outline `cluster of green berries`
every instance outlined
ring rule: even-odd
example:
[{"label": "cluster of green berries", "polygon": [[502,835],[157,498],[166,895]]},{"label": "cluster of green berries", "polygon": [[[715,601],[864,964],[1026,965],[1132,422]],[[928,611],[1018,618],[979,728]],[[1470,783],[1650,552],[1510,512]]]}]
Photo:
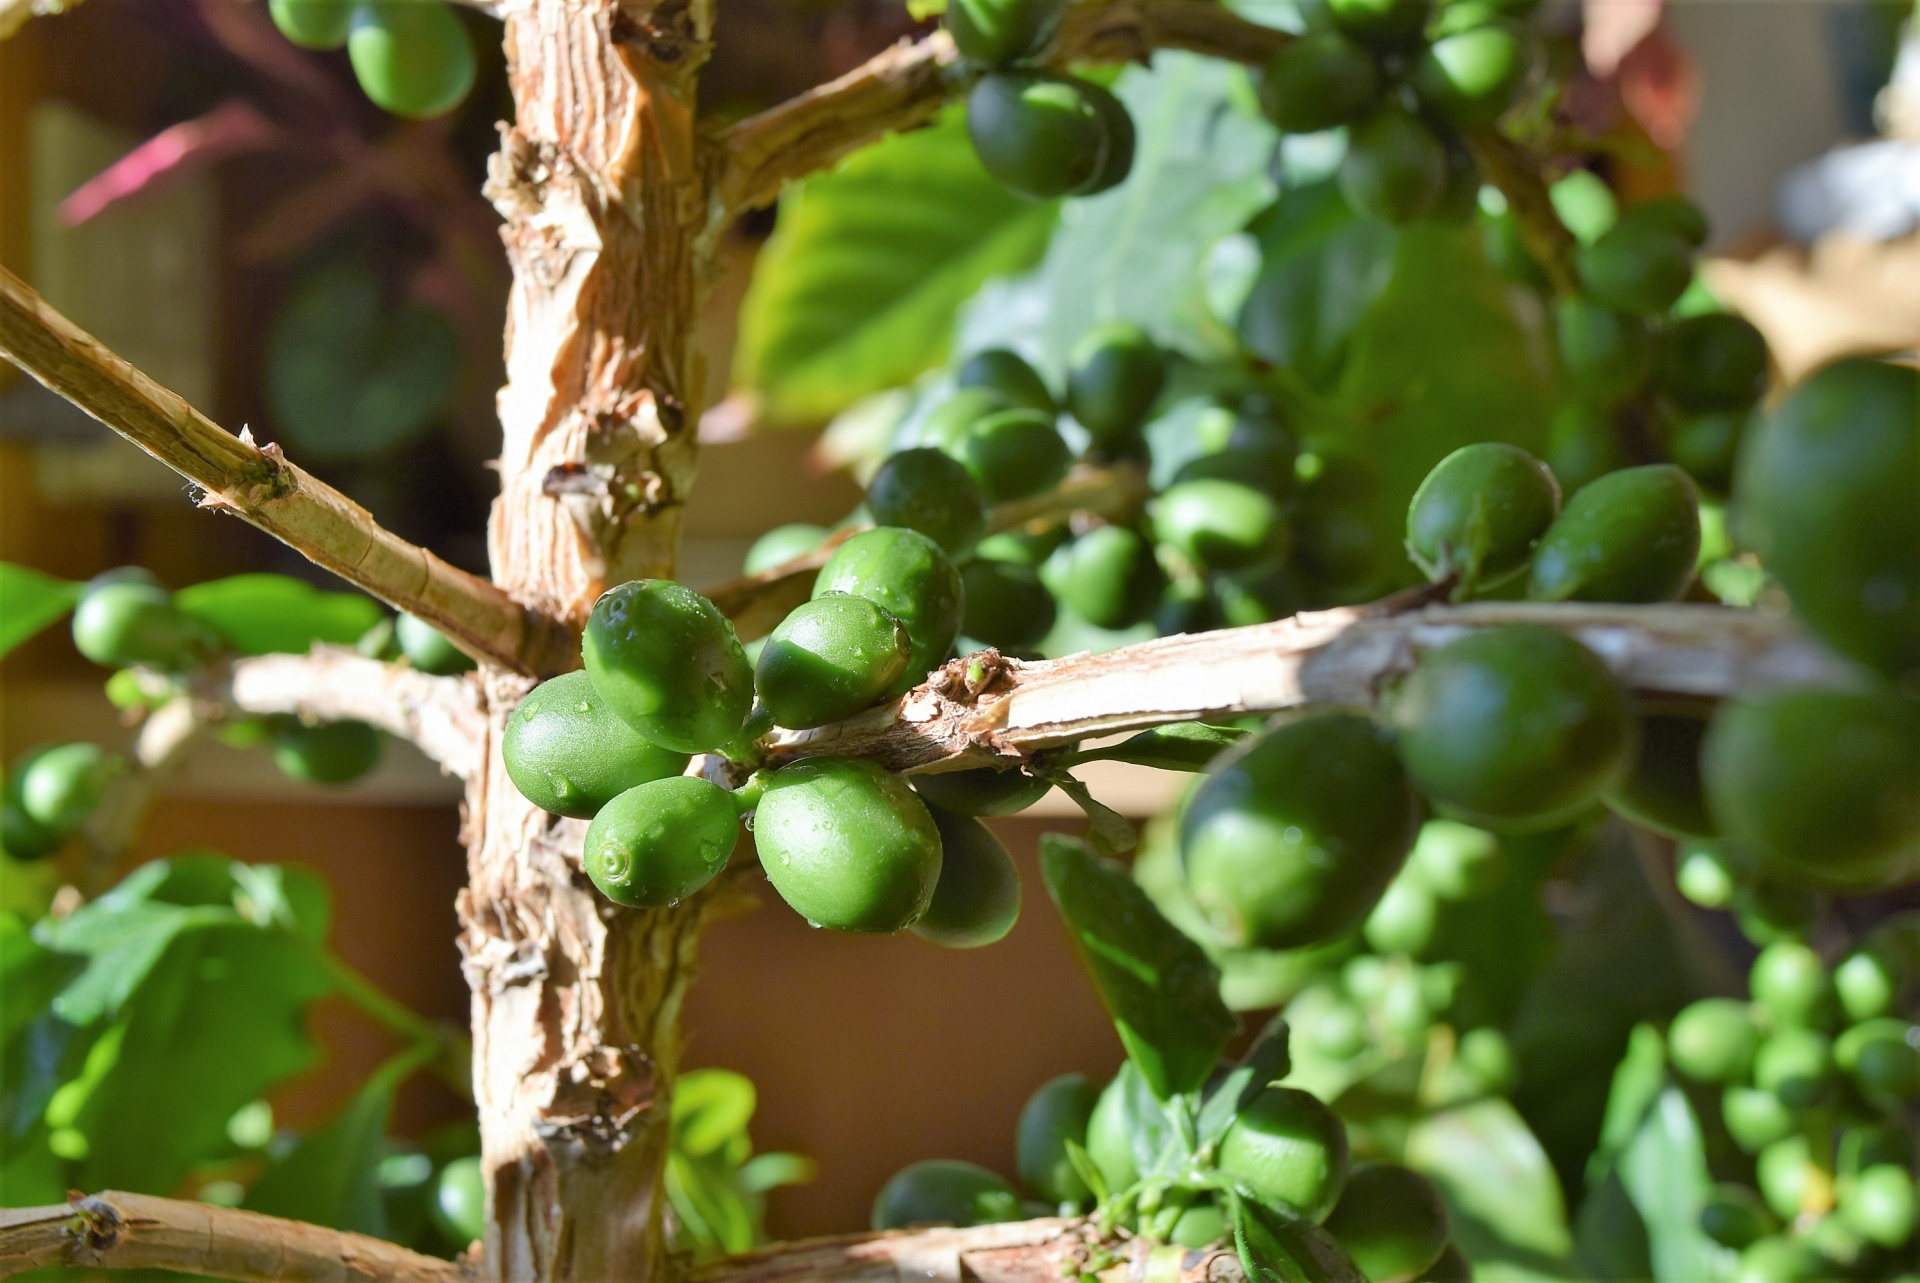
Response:
[{"label": "cluster of green berries", "polygon": [[1781,940],[1762,949],[1749,972],[1750,1001],[1709,997],[1676,1014],[1666,1035],[1669,1060],[1685,1079],[1721,1089],[1722,1122],[1737,1148],[1753,1158],[1753,1183],[1718,1185],[1701,1212],[1701,1227],[1713,1240],[1742,1253],[1742,1277],[1768,1281],[1823,1277],[1886,1277],[1913,1268],[1917,1226],[1912,1104],[1920,1095],[1920,1030],[1909,1019],[1920,974],[1920,926],[1910,915],[1886,920],[1831,969],[1807,944]]},{"label": "cluster of green berries", "polygon": [[434,118],[450,112],[465,99],[475,82],[476,60],[471,38],[447,0],[269,0],[268,10],[277,28],[294,44],[313,50],[346,49],[356,78],[369,99],[388,113],[414,119]]},{"label": "cluster of green berries", "polygon": [[1065,0],[952,0],[944,21],[968,73],[978,73],[966,100],[967,131],[983,167],[997,182],[1018,195],[1037,200],[1097,194],[1121,184],[1130,172],[1135,149],[1135,125],[1123,104],[1107,89],[1088,80],[1031,66],[1053,41],[1065,9]]},{"label": "cluster of green berries", "polygon": [[1461,133],[1490,125],[1512,107],[1529,77],[1535,56],[1523,24],[1532,0],[1456,0],[1436,6],[1428,0],[1327,0],[1306,32],[1286,44],[1265,71],[1260,86],[1268,117],[1285,133],[1309,133],[1344,126],[1349,133],[1337,180],[1348,203],[1358,212],[1394,225],[1424,218],[1466,219],[1476,209],[1481,176]]},{"label": "cluster of green berries", "polygon": [[1035,1092],[1019,1115],[1015,1137],[1019,1188],[985,1167],[956,1160],[926,1160],[900,1170],[884,1185],[873,1204],[872,1225],[881,1230],[928,1224],[976,1225],[1040,1215],[1085,1213],[1097,1203],[1103,1219],[1177,1248],[1200,1248],[1232,1240],[1230,1198],[1247,1199],[1305,1227],[1332,1258],[1371,1283],[1439,1283],[1470,1278],[1470,1267],[1449,1240],[1449,1214],[1438,1192],[1419,1174],[1390,1162],[1353,1162],[1346,1128],[1335,1114],[1309,1092],[1278,1084],[1285,1068],[1241,1099],[1223,1136],[1187,1159],[1184,1170],[1172,1176],[1143,1176],[1143,1169],[1170,1144],[1165,1136],[1141,1134],[1141,1123],[1126,1098],[1141,1087],[1127,1066],[1102,1090],[1075,1072],[1048,1081]]}]

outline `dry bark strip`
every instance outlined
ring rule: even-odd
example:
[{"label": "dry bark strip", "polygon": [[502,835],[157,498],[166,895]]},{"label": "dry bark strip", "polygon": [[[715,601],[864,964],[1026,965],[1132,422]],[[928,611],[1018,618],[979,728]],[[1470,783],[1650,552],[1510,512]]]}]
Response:
[{"label": "dry bark strip", "polygon": [[376,597],[427,620],[470,654],[522,672],[562,671],[572,666],[570,638],[490,582],[456,568],[380,527],[365,509],[285,459],[276,446],[257,447],[248,434],[233,436],[74,325],[15,275],[0,268],[0,353],[28,374],[205,490],[199,506],[232,512]]},{"label": "dry bark strip", "polygon": [[108,1190],[92,1196],[73,1195],[69,1204],[0,1211],[0,1279],[43,1268],[62,1266],[84,1269],[160,1269],[249,1283],[460,1283],[466,1276],[456,1263],[420,1254],[384,1240],[240,1210]]},{"label": "dry bark strip", "polygon": [[965,691],[956,660],[936,679],[892,703],[835,724],[807,731],[776,733],[771,745],[784,755],[832,754],[870,758],[898,771],[927,771],[1010,763],[1032,753],[1089,738],[1185,720],[1278,712],[1313,706],[1370,708],[1422,655],[1474,631],[1517,624],[1541,625],[1569,633],[1599,655],[1625,684],[1642,695],[1717,698],[1796,683],[1836,680],[1842,665],[1782,617],[1718,606],[1491,603],[1399,609],[1392,599],[1371,606],[1305,613],[1276,622],[1222,631],[1160,638],[1100,654],[1036,662],[1004,660],[977,696]]}]

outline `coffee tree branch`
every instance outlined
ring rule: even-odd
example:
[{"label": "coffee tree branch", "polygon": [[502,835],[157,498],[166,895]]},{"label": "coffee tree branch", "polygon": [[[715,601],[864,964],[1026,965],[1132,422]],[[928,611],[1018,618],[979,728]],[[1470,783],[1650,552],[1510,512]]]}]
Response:
[{"label": "coffee tree branch", "polygon": [[[884,134],[923,125],[961,84],[950,72],[958,54],[944,30],[918,40],[898,44],[845,75],[775,107],[735,123],[717,134],[711,191],[713,222],[720,227],[740,211],[772,202],[785,183],[828,167]],[[1058,65],[1079,61],[1118,62],[1144,58],[1156,48],[1178,48],[1255,65],[1265,64],[1290,37],[1286,33],[1246,21],[1210,0],[1089,0],[1071,7],[1047,62]]]},{"label": "coffee tree branch", "polygon": [[257,447],[246,432],[236,438],[78,328],[17,277],[0,268],[0,355],[206,491],[199,505],[232,512],[362,589],[433,624],[470,654],[521,672],[540,673],[572,667],[570,635],[551,621],[525,608],[492,583],[456,568],[379,526],[365,509],[284,459],[276,446]]},{"label": "coffee tree branch", "polygon": [[336,1283],[456,1283],[464,1277],[456,1263],[424,1255],[372,1237],[200,1203],[111,1191],[89,1196],[74,1195],[66,1205],[0,1211],[0,1279],[47,1267],[90,1269],[160,1269],[247,1283],[279,1283],[284,1280]]},{"label": "coffee tree branch", "polygon": [[[1110,519],[1121,519],[1139,508],[1151,492],[1145,475],[1135,464],[1119,463],[1103,467],[1078,467],[1053,490],[1030,499],[996,505],[988,523],[993,532],[1059,524],[1077,513],[1091,513]],[[814,551],[761,573],[729,581],[708,590],[705,595],[732,620],[742,641],[751,641],[767,634],[793,609],[808,599],[818,572],[837,545],[867,526],[840,531]]]},{"label": "coffee tree branch", "polygon": [[1009,762],[1062,744],[1179,721],[1277,712],[1315,706],[1369,707],[1424,654],[1472,631],[1524,623],[1566,631],[1598,654],[1625,684],[1643,695],[1716,698],[1789,684],[1837,679],[1842,665],[1782,617],[1717,606],[1494,603],[1408,606],[1391,600],[1370,606],[1306,613],[1276,622],[1222,631],[1160,638],[1108,652],[1037,662],[1001,660],[979,675],[968,675],[965,657],[897,701],[823,728],[775,733],[771,745],[779,756],[830,754],[870,758],[898,771],[940,770]]},{"label": "coffee tree branch", "polygon": [[468,780],[480,770],[487,718],[480,687],[462,678],[433,676],[404,665],[384,663],[339,647],[319,646],[304,655],[271,655],[235,661],[227,694],[234,709],[253,714],[294,714],[320,721],[358,720],[413,743],[449,774]]}]

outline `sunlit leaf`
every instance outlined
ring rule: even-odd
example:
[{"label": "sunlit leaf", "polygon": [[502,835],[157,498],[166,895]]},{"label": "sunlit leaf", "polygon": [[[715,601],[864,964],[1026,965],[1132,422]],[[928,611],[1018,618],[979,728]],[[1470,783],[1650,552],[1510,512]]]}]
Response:
[{"label": "sunlit leaf", "polygon": [[61,580],[24,566],[0,561],[0,656],[5,654],[43,629],[63,618],[78,601],[85,588],[84,583]]},{"label": "sunlit leaf", "polygon": [[301,653],[317,643],[351,645],[384,615],[375,601],[358,593],[325,592],[304,581],[278,574],[251,573],[205,582],[181,590],[174,596],[177,606],[212,626],[226,641],[244,654]]}]

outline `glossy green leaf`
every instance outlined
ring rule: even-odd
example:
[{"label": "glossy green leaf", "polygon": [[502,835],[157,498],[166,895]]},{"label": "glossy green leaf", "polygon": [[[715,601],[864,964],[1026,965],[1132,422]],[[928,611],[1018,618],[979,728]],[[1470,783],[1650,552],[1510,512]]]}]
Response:
[{"label": "glossy green leaf", "polygon": [[896,135],[856,153],[836,169],[792,188],[782,199],[776,230],[756,262],[753,284],[743,304],[735,380],[760,395],[765,412],[774,418],[810,422],[829,417],[870,394],[896,386],[946,359],[958,309],[989,276],[1025,270],[1043,253],[1055,219],[1055,206],[1017,199],[986,175],[966,136],[963,110],[955,105],[927,128]]},{"label": "glossy green leaf", "polygon": [[1276,1017],[1241,1060],[1208,1094],[1196,1118],[1195,1130],[1198,1145],[1203,1148],[1223,1138],[1241,1109],[1268,1086],[1286,1078],[1291,1068],[1288,1027],[1282,1018]]},{"label": "glossy green leaf", "polygon": [[1136,1170],[1142,1177],[1170,1176],[1186,1166],[1190,1158],[1174,1115],[1185,1106],[1181,1102],[1158,1097],[1134,1060],[1123,1061],[1115,1076],[1122,1133],[1126,1136]]},{"label": "glossy green leaf", "polygon": [[1123,870],[1096,857],[1083,842],[1048,833],[1041,839],[1042,874],[1078,955],[1091,974],[1130,1058],[1156,1096],[1164,1098],[1200,1087],[1211,1074],[1237,1022],[1218,996],[1219,973],[1202,950],[1167,921]]},{"label": "glossy green leaf", "polygon": [[1235,1244],[1243,1269],[1251,1283],[1365,1283],[1364,1277],[1324,1228],[1243,1197],[1234,1199],[1231,1220]]},{"label": "glossy green leaf", "polygon": [[1171,723],[1138,733],[1119,743],[1072,754],[1064,761],[1067,766],[1089,761],[1118,761],[1160,769],[1190,772],[1203,771],[1218,753],[1245,738],[1248,732],[1236,727],[1219,726],[1198,722]]},{"label": "glossy green leaf", "polygon": [[361,459],[377,455],[414,436],[442,412],[452,391],[460,357],[458,341],[449,322],[435,310],[413,302],[390,303],[379,275],[363,265],[322,267],[301,283],[272,325],[268,338],[265,375],[273,426],[301,457],[321,459]]},{"label": "glossy green leaf", "polygon": [[361,594],[324,592],[301,580],[277,574],[253,573],[205,582],[182,590],[174,596],[177,606],[212,626],[226,641],[244,654],[302,653],[318,642],[349,646],[384,616],[379,604]]},{"label": "glossy green leaf", "polygon": [[64,617],[78,601],[85,588],[84,583],[61,580],[24,566],[0,561],[0,656],[5,654],[40,631]]},{"label": "glossy green leaf", "polygon": [[1509,1102],[1494,1098],[1418,1118],[1408,1133],[1404,1162],[1433,1181],[1448,1201],[1456,1240],[1477,1266],[1499,1262],[1554,1277],[1572,1276],[1567,1261],[1572,1245],[1563,1193],[1545,1153]]},{"label": "glossy green leaf", "polygon": [[1335,182],[1328,180],[1288,190],[1247,228],[1259,248],[1260,268],[1236,318],[1236,327],[1249,350],[1274,363],[1293,367],[1311,382],[1321,383],[1338,372],[1350,338],[1393,278],[1399,233],[1386,223],[1356,215],[1342,197]]},{"label": "glossy green leaf", "polygon": [[672,1107],[674,1144],[691,1155],[703,1156],[720,1150],[735,1137],[745,1137],[756,1106],[756,1093],[753,1083],[743,1075],[723,1069],[701,1069],[684,1072],[674,1083]]},{"label": "glossy green leaf", "polygon": [[755,1192],[763,1192],[777,1187],[809,1183],[817,1176],[819,1168],[816,1161],[804,1155],[784,1152],[773,1152],[754,1156],[740,1167],[738,1177],[740,1183],[745,1189]]},{"label": "glossy green leaf", "polygon": [[383,1064],[332,1121],[301,1139],[290,1151],[266,1168],[249,1189],[243,1205],[250,1210],[379,1237],[387,1236],[388,1227],[379,1174],[395,1093],[402,1082],[436,1051],[429,1046],[402,1053]]}]

